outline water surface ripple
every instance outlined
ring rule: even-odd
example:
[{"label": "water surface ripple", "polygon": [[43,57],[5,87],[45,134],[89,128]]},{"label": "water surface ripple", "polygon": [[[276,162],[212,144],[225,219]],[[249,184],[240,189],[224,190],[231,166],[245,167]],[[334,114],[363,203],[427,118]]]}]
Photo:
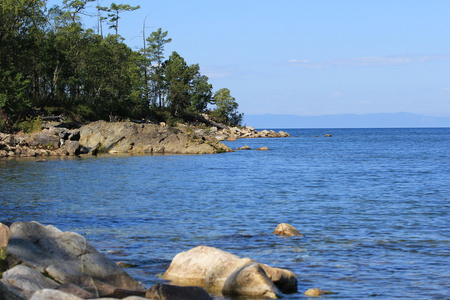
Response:
[{"label": "water surface ripple", "polygon": [[[450,216],[449,211],[450,133],[448,129],[286,129],[293,137],[280,139],[244,139],[226,143],[233,148],[249,145],[252,149],[267,145],[271,151],[245,151],[216,155],[110,156],[52,159],[45,163],[36,163],[34,159],[9,160],[0,164],[0,221],[33,220],[82,234],[101,251],[117,261],[126,261],[139,265],[127,271],[147,286],[163,281],[158,275],[164,272],[175,254],[199,245],[209,245],[274,266],[290,269],[298,276],[300,293],[289,295],[285,299],[304,299],[302,292],[313,286],[337,293],[325,298],[338,299],[399,298],[422,299],[450,299]],[[291,223],[307,237],[301,238],[288,238],[271,235],[272,230],[281,222]],[[324,133],[333,134],[331,138],[324,137]]]}]

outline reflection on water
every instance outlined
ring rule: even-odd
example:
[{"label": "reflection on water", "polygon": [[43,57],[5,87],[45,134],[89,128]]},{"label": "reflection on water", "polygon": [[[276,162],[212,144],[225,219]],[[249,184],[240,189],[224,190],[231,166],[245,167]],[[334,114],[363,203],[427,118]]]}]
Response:
[{"label": "reflection on water", "polygon": [[[292,270],[298,276],[300,292],[315,287],[338,292],[326,297],[335,299],[406,298],[444,299],[450,295],[448,263],[450,248],[449,226],[450,162],[448,156],[450,129],[334,129],[325,131],[333,134],[333,138],[322,138],[323,130],[306,129],[302,130],[286,130],[294,137],[285,139],[247,139],[228,143],[233,149],[248,144],[252,149],[267,145],[271,151],[242,151],[217,155],[183,156],[108,156],[73,158],[49,158],[43,163],[36,163],[34,159],[10,160],[0,164],[0,221],[34,220],[83,234],[96,246],[115,260],[130,262],[139,266],[128,271],[148,286],[163,280],[157,275],[164,272],[175,254],[199,245],[212,246],[271,265]],[[307,237],[301,238],[288,238],[271,235],[274,228],[281,222],[291,223]],[[287,299],[305,298],[300,294],[288,295]]]}]

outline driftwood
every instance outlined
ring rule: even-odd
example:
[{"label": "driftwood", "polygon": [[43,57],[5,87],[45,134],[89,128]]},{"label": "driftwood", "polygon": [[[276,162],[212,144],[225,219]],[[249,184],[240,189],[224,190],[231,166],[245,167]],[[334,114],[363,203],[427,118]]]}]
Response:
[{"label": "driftwood", "polygon": [[217,123],[206,118],[200,115],[196,115],[195,118],[199,121],[208,125],[214,126],[220,128],[220,129],[224,129],[229,130],[229,129],[226,125]]},{"label": "driftwood", "polygon": [[51,120],[49,121],[54,120],[61,121],[65,118],[64,117],[63,115],[58,115],[60,116],[45,116],[40,118],[43,120]]}]

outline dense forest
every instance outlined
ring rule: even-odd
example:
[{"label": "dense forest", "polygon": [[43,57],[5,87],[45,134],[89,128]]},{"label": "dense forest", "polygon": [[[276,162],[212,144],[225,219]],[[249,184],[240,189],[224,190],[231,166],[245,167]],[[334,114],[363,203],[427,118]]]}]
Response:
[{"label": "dense forest", "polygon": [[201,74],[199,64],[188,64],[182,56],[175,51],[165,58],[164,46],[171,41],[167,32],[159,29],[143,37],[143,48],[138,51],[133,50],[124,43],[124,39],[118,33],[122,13],[140,9],[126,4],[112,4],[108,7],[97,6],[98,30],[83,28],[81,20],[87,5],[95,5],[96,0],[63,0],[61,6],[47,7],[46,0],[0,0],[0,131],[21,129],[20,125],[47,116],[63,115],[67,121],[86,122],[97,120],[147,120],[157,122],[163,121],[173,124],[177,122],[194,122],[206,113],[212,120],[230,125],[239,125],[243,115],[237,111],[238,105],[228,89],[224,88],[214,91],[206,76]]}]

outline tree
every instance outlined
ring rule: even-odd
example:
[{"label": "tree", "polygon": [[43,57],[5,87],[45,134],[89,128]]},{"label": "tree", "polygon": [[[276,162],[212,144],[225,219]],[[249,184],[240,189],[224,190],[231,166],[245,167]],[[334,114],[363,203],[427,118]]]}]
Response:
[{"label": "tree", "polygon": [[39,57],[39,44],[42,39],[44,25],[45,25],[45,0],[3,0],[0,4],[0,106],[7,115],[18,113],[28,107],[31,103],[30,98],[33,96],[33,92],[37,70],[37,57]]},{"label": "tree", "polygon": [[134,7],[131,6],[127,4],[116,4],[113,2],[110,6],[109,8],[103,7],[97,7],[98,9],[103,10],[109,12],[108,16],[109,18],[110,26],[109,28],[115,30],[115,34],[118,35],[118,28],[120,16],[119,15],[120,13],[128,11],[133,11],[139,9],[140,7],[139,5]]},{"label": "tree", "polygon": [[243,118],[243,114],[237,111],[239,104],[234,100],[236,99],[230,95],[230,90],[226,88],[219,89],[214,95],[214,102],[216,106],[212,114],[215,119],[219,122],[231,126],[235,126],[239,125]]},{"label": "tree", "polygon": [[189,105],[190,95],[190,88],[189,84],[193,76],[190,69],[183,58],[176,52],[174,51],[167,61],[165,63],[165,82],[167,93],[167,101],[168,107],[170,111],[173,115],[176,115],[183,111]]},{"label": "tree", "polygon": [[[162,63],[164,58],[164,46],[172,41],[172,39],[167,37],[168,33],[166,30],[164,33],[160,27],[157,31],[152,32],[150,36],[144,41],[144,47],[141,51],[146,59],[147,59],[147,63],[144,70],[144,74],[146,82],[146,94],[149,99],[149,84],[150,78],[154,84],[154,95],[152,103],[155,107],[157,101],[159,103],[159,107],[163,106],[162,100],[163,80],[164,67]],[[145,46],[145,41],[149,43],[148,47]]]},{"label": "tree", "polygon": [[190,111],[197,113],[202,113],[206,111],[207,107],[212,101],[212,85],[208,81],[208,77],[204,75],[201,75],[199,71],[197,71],[194,76],[192,80],[190,106]]},{"label": "tree", "polygon": [[76,22],[80,20],[79,14],[82,14],[82,12],[85,8],[87,4],[87,3],[95,1],[96,0],[63,0],[64,8],[70,16],[72,22]]}]

